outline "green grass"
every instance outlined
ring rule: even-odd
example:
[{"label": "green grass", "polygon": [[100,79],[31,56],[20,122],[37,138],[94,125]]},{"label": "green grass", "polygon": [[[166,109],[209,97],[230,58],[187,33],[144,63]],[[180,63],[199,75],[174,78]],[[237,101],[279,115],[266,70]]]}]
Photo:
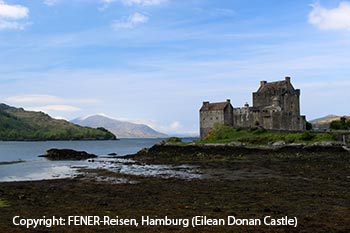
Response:
[{"label": "green grass", "polygon": [[1,199],[0,200],[0,208],[8,206],[8,204],[5,200]]},{"label": "green grass", "polygon": [[211,143],[221,143],[240,142],[248,144],[258,144],[262,145],[271,143],[279,141],[283,141],[287,143],[305,143],[307,144],[315,142],[326,141],[334,141],[335,139],[334,135],[327,133],[321,133],[305,132],[301,133],[285,132],[269,132],[261,128],[247,129],[238,129],[228,126],[220,125],[216,125],[213,130],[211,130],[208,136],[203,140],[199,142],[200,144]]}]

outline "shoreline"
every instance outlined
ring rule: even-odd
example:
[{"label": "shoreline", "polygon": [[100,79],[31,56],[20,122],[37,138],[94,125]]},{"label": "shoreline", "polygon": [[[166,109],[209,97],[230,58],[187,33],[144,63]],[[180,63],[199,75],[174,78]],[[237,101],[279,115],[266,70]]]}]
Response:
[{"label": "shoreline", "polygon": [[[298,227],[236,226],[203,226],[197,229],[201,232],[319,232],[349,232],[350,220],[347,207],[350,196],[348,191],[349,183],[348,164],[350,153],[341,147],[313,147],[312,150],[283,148],[274,150],[251,148],[240,148],[236,146],[209,145],[201,146],[156,145],[146,150],[142,150],[136,154],[124,158],[132,158],[142,164],[164,164],[177,165],[188,164],[198,166],[202,176],[200,179],[185,179],[130,175],[99,169],[85,170],[86,174],[72,179],[8,182],[0,184],[0,199],[8,204],[0,209],[0,228],[7,232],[23,232],[24,228],[13,226],[12,218],[19,215],[33,218],[76,215],[81,216],[119,216],[123,218],[140,218],[144,216],[153,216],[176,218],[188,218],[199,215],[214,218],[227,218],[227,216],[236,216],[240,218],[262,218],[266,216],[282,217],[289,216],[298,218]],[[170,227],[158,226],[141,226],[134,228],[126,226],[56,226],[52,228],[29,229],[25,232],[78,232],[108,232],[117,230],[123,232],[144,232],[148,231],[171,232],[177,231],[190,232],[196,229],[174,226]],[[107,177],[102,179],[96,179],[96,177]]]},{"label": "shoreline", "polygon": [[9,165],[14,164],[27,162],[24,160],[15,160],[15,161],[1,162],[0,161],[0,166],[3,165]]},{"label": "shoreline", "polygon": [[[170,163],[176,163],[181,162],[181,159],[185,159],[187,162],[191,162],[188,158],[194,159],[198,157],[209,156],[213,155],[220,156],[231,157],[233,158],[246,155],[250,156],[259,155],[266,155],[293,154],[297,154],[300,156],[310,153],[316,153],[320,152],[325,153],[342,153],[350,155],[350,145],[346,144],[330,142],[316,143],[308,145],[306,144],[294,144],[272,145],[263,145],[247,146],[243,144],[232,143],[230,144],[194,144],[192,143],[183,145],[183,144],[161,142],[149,148],[145,148],[134,154],[126,155],[125,158],[130,158],[145,162],[157,163],[170,161]],[[181,158],[178,162],[173,159],[178,156]]]}]

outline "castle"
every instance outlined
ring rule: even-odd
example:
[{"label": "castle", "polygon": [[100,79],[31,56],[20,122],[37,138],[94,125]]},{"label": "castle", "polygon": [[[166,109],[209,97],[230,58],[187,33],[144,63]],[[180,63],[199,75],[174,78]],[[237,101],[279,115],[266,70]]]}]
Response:
[{"label": "castle", "polygon": [[306,128],[306,121],[305,116],[300,116],[300,90],[293,87],[290,77],[286,77],[284,81],[271,82],[261,81],[259,89],[253,93],[253,106],[251,107],[246,103],[243,108],[233,108],[228,98],[225,102],[214,103],[204,102],[200,110],[200,134],[201,140],[205,138],[216,123],[241,128],[262,127],[268,130],[289,131],[304,131]]}]

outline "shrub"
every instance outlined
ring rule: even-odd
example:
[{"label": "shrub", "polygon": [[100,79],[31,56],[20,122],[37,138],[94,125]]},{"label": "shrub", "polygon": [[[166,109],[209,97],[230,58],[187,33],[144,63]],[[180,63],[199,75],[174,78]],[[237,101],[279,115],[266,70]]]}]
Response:
[{"label": "shrub", "polygon": [[267,132],[266,129],[262,128],[259,128],[255,129],[253,133],[256,134],[262,134]]},{"label": "shrub", "polygon": [[312,130],[313,129],[313,125],[309,122],[306,122],[306,130]]},{"label": "shrub", "polygon": [[310,141],[315,138],[315,135],[311,134],[307,132],[305,133],[303,133],[300,138],[301,140]]},{"label": "shrub", "polygon": [[182,141],[182,139],[177,137],[171,137],[165,140],[167,141],[165,142],[170,143],[181,143]]}]

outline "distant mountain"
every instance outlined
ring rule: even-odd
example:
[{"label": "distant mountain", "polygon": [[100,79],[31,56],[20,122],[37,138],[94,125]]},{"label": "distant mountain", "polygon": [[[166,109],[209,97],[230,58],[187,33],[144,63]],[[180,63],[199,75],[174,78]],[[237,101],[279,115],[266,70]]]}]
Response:
[{"label": "distant mountain", "polygon": [[90,116],[85,118],[78,118],[71,121],[71,122],[82,126],[97,127],[103,127],[107,129],[113,133],[119,138],[160,138],[167,137],[167,135],[156,131],[150,127],[146,125],[142,124],[136,124],[124,121],[115,120],[104,116],[99,115]]},{"label": "distant mountain", "polygon": [[[319,130],[329,129],[330,124],[332,121],[339,120],[339,119],[344,116],[330,115],[327,115],[327,116],[315,119],[310,121],[310,122],[313,126],[314,129],[321,129]],[[345,116],[348,119],[350,119],[350,116]]]},{"label": "distant mountain", "polygon": [[22,108],[17,108],[9,106],[5,104],[0,104],[0,140],[8,140],[6,141],[14,140],[18,141],[27,140],[105,140],[116,139],[115,135],[105,129],[96,129],[78,126],[65,120],[60,120],[52,118],[48,115],[42,112],[27,111]]}]

